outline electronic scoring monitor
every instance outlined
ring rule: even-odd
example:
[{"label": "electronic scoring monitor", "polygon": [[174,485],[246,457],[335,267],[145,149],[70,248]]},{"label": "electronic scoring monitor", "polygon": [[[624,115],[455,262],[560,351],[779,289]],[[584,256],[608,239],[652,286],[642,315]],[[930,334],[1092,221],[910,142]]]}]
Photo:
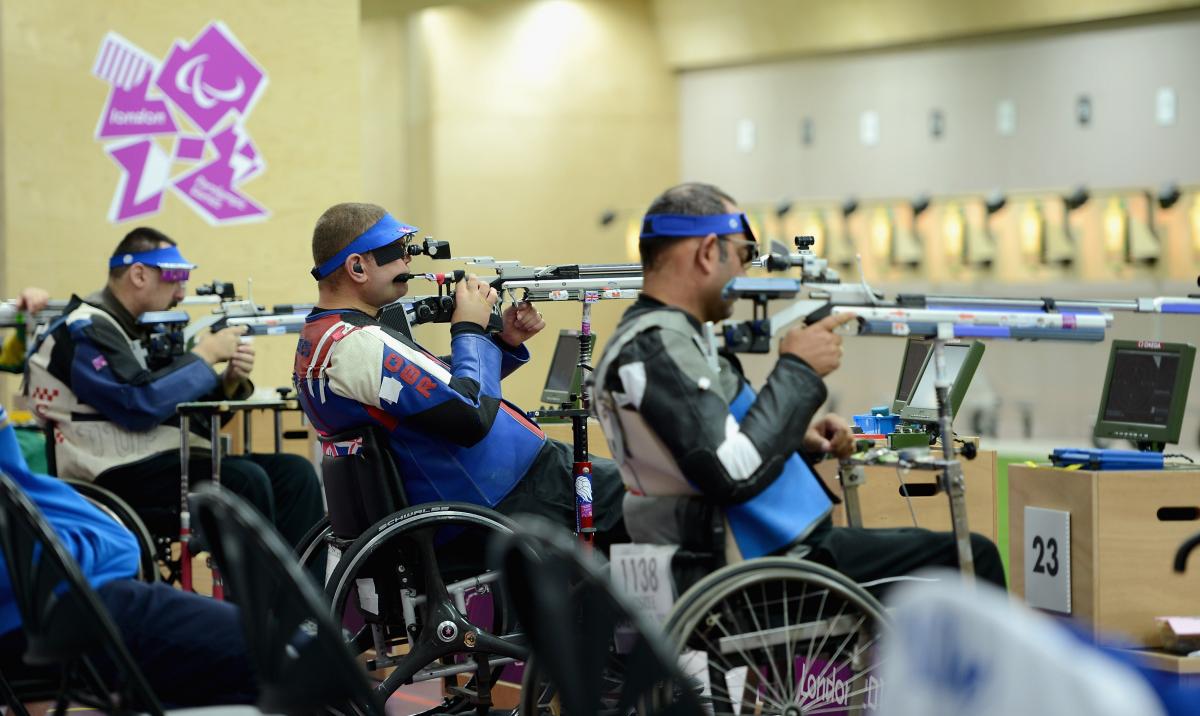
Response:
[{"label": "electronic scoring monitor", "polygon": [[[578,330],[564,330],[560,331],[541,399],[543,403],[550,405],[559,405],[569,402],[572,394],[578,394],[580,382],[578,367],[580,342]],[[590,334],[589,341],[594,346],[595,336]]]},{"label": "electronic scoring monitor", "polygon": [[899,376],[891,410],[892,414],[899,414],[903,408],[907,405],[916,384],[917,379],[920,375],[932,345],[929,340],[918,338],[910,338],[906,343]]},{"label": "electronic scoring monitor", "polygon": [[[957,414],[985,350],[984,344],[979,341],[968,343],[948,343],[944,345],[945,369],[951,382],[948,394],[951,419]],[[908,399],[900,412],[901,420],[906,422],[935,423],[939,420],[935,388],[936,378],[932,341],[926,341],[925,357]],[[906,365],[910,357],[906,351]]]},{"label": "electronic scoring monitor", "polygon": [[1137,444],[1139,448],[1161,450],[1168,443],[1178,443],[1195,355],[1195,348],[1188,344],[1147,341],[1113,340],[1094,435],[1099,438],[1124,438]]}]

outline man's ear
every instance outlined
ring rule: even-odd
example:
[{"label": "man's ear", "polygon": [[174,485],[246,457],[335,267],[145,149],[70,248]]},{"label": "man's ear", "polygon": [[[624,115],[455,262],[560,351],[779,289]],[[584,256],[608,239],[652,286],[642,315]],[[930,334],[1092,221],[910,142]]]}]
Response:
[{"label": "man's ear", "polygon": [[715,234],[711,233],[701,239],[696,255],[696,259],[698,266],[706,273],[710,273],[714,272],[719,261],[719,248],[717,244],[719,240]]},{"label": "man's ear", "polygon": [[365,270],[366,257],[362,254],[352,253],[346,259],[343,266],[352,281],[362,284],[368,280]]},{"label": "man's ear", "polygon": [[148,282],[147,272],[151,269],[144,264],[138,263],[134,263],[128,269],[127,274],[132,285],[137,288],[143,288]]}]

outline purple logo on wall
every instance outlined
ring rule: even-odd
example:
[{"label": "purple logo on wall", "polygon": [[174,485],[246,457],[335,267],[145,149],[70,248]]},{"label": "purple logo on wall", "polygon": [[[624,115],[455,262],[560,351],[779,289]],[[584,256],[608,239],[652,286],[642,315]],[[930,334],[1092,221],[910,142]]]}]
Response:
[{"label": "purple logo on wall", "polygon": [[[266,73],[222,22],[212,22],[189,43],[176,39],[162,62],[116,33],[106,34],[91,73],[111,86],[95,136],[121,171],[107,218],[116,224],[160,212],[164,195],[168,188],[213,226],[265,219],[270,213],[239,189],[265,169],[265,163],[244,124],[267,84]],[[171,174],[179,162],[185,165],[179,173]]]}]

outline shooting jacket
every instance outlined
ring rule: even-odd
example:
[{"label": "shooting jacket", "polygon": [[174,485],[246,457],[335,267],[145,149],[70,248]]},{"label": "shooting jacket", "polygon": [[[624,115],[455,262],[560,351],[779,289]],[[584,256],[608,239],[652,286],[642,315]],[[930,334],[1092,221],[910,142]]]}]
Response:
[{"label": "shooting jacket", "polygon": [[[84,299],[73,296],[61,315],[36,340],[27,365],[24,395],[39,423],[53,428],[53,438],[47,449],[53,449],[58,476],[93,481],[101,472],[180,448],[179,422],[175,407],[179,402],[226,399],[215,371],[194,353],[186,352],[161,368],[149,369],[142,341],[145,332],[107,288]],[[189,445],[205,450],[211,445],[203,436],[192,434]]]},{"label": "shooting jacket", "polygon": [[[316,429],[327,436],[369,424],[381,425],[387,432],[408,499],[413,504],[442,500],[464,501],[494,508],[535,465],[546,439],[543,433],[521,410],[502,398],[500,380],[529,360],[527,348],[503,346],[474,324],[461,322],[451,326],[451,355],[447,364],[399,332],[380,324],[376,318],[354,309],[325,310],[317,307],[308,317],[298,342],[293,379],[301,405]],[[337,452],[355,450],[353,445],[329,444],[325,449]]]},{"label": "shooting jacket", "polygon": [[740,555],[749,558],[770,554],[802,539],[831,511],[832,501],[824,485],[798,454],[807,427],[827,393],[822,380],[804,361],[783,354],[758,394],[738,371],[706,343],[700,323],[688,313],[643,295],[624,315],[596,367],[593,405],[629,493],[626,497],[626,523],[631,535],[657,533],[654,525],[638,525],[634,506],[641,500],[661,496],[701,495],[721,506]]}]

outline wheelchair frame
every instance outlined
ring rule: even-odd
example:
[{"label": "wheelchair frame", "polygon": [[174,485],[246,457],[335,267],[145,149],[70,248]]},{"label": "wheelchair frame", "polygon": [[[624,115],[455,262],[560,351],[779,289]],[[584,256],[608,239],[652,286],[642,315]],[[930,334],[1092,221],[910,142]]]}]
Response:
[{"label": "wheelchair frame", "polygon": [[[387,514],[352,539],[336,536],[331,516],[314,526],[295,550],[302,566],[310,566],[325,546],[338,551],[336,566],[326,565],[326,592],[334,619],[341,619],[352,602],[367,622],[351,641],[361,653],[373,648],[376,655],[365,663],[368,670],[393,669],[375,689],[385,698],[403,684],[442,678],[448,697],[466,698],[481,715],[491,707],[491,689],[502,666],[523,660],[528,652],[521,634],[507,634],[506,611],[499,591],[492,586],[500,577],[493,571],[447,582],[443,579],[443,565],[435,550],[433,531],[471,529],[500,534],[511,533],[512,523],[498,512],[469,503],[436,502],[409,506],[385,438],[376,427],[366,426],[338,434],[319,436],[323,446],[359,441],[363,453],[374,453],[388,463],[374,466],[367,460],[358,468],[373,471],[372,478],[395,483],[391,497],[401,509]],[[356,601],[360,573],[372,567],[372,560],[390,549],[416,551],[416,559],[409,555],[395,567],[400,593],[386,596],[399,606],[399,620],[388,624],[388,614],[368,615]],[[492,597],[492,631],[474,622],[469,608],[473,594]],[[355,459],[355,454],[336,456],[327,451],[323,463],[328,497],[330,468],[335,460]],[[458,686],[457,675],[474,671],[474,688]],[[392,647],[406,641],[410,649],[402,655],[391,655]]]}]

